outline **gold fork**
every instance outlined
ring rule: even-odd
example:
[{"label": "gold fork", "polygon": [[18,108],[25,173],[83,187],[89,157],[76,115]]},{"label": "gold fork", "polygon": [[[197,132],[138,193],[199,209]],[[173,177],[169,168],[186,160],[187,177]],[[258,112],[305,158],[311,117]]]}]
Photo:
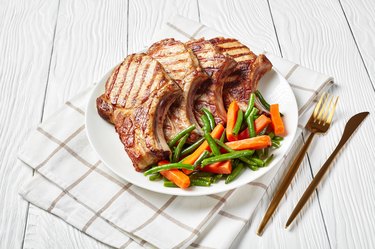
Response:
[{"label": "gold fork", "polygon": [[298,169],[300,165],[303,160],[305,154],[315,135],[319,133],[324,134],[329,129],[336,107],[338,101],[338,97],[331,96],[327,93],[323,93],[320,98],[305,128],[311,132],[309,136],[301,150],[297,155],[283,179],[270,204],[258,228],[257,233],[260,237],[261,236],[266,225],[277,207],[290,184]]}]

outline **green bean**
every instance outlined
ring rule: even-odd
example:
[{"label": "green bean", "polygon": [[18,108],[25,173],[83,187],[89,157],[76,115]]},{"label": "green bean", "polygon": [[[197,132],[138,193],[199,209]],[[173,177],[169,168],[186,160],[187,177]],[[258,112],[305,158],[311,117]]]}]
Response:
[{"label": "green bean", "polygon": [[169,163],[171,164],[166,164],[161,166],[157,166],[150,169],[144,172],[145,177],[146,176],[155,173],[165,170],[174,169],[183,169],[194,170],[194,166],[189,164],[177,163]]},{"label": "green bean", "polygon": [[277,136],[276,136],[272,139],[275,141],[283,141],[283,137]]},{"label": "green bean", "polygon": [[203,137],[201,138],[191,145],[183,150],[182,149],[181,156],[185,156],[190,154],[196,150],[205,140],[205,138]]},{"label": "green bean", "polygon": [[272,147],[277,148],[281,147],[280,146],[280,142],[278,141],[272,141]]},{"label": "green bean", "polygon": [[194,125],[192,125],[188,127],[177,134],[173,139],[168,142],[168,146],[171,148],[184,136],[187,134],[191,134],[189,133],[191,132],[197,127]]},{"label": "green bean", "polygon": [[214,163],[228,160],[233,159],[241,158],[242,157],[250,156],[255,152],[252,150],[244,150],[240,151],[237,151],[219,155],[204,159],[202,162],[202,167],[206,166],[206,165]]},{"label": "green bean", "polygon": [[271,132],[267,135],[272,139],[275,137],[275,136],[273,132]]},{"label": "green bean", "polygon": [[272,162],[273,158],[274,155],[272,153],[269,157],[264,160],[264,167],[267,166]]},{"label": "green bean", "polygon": [[191,177],[210,177],[214,176],[214,173],[199,171],[195,171],[197,172],[193,172],[190,176]]},{"label": "green bean", "polygon": [[268,111],[270,110],[270,106],[268,102],[267,102],[259,91],[258,89],[255,93],[261,103]]},{"label": "green bean", "polygon": [[245,115],[245,120],[250,114],[250,113],[254,106],[255,100],[255,94],[253,93],[251,93],[250,96],[247,109],[246,108]]},{"label": "green bean", "polygon": [[190,181],[190,185],[193,186],[201,186],[208,187],[212,184],[211,183],[210,181],[206,181],[197,179],[194,179]]},{"label": "green bean", "polygon": [[260,110],[255,107],[254,106],[250,113],[250,116],[254,116],[253,117],[257,115],[259,111]]},{"label": "green bean", "polygon": [[242,157],[238,159],[240,160],[248,165],[255,165],[251,160],[245,157]]},{"label": "green bean", "polygon": [[207,142],[211,150],[216,156],[221,154],[219,149],[211,135],[207,132],[205,132],[204,135]]},{"label": "green bean", "polygon": [[186,134],[185,136],[181,138],[175,150],[174,151],[172,159],[172,162],[178,162],[180,158],[182,149],[188,138],[190,134]]},{"label": "green bean", "polygon": [[164,181],[164,187],[178,187],[176,184],[170,181]]},{"label": "green bean", "polygon": [[202,115],[201,118],[201,119],[203,123],[203,131],[211,132],[211,129],[209,121],[207,116],[206,115]]},{"label": "green bean", "polygon": [[[228,152],[234,152],[236,151],[232,149],[224,143],[216,139],[214,139],[217,144]],[[251,164],[252,162],[248,159],[245,157],[241,157],[238,159],[247,164]]]},{"label": "green bean", "polygon": [[269,152],[269,148],[268,147],[264,149],[264,157],[268,157]]},{"label": "green bean", "polygon": [[241,163],[237,165],[238,166],[234,168],[231,174],[230,174],[226,177],[225,184],[227,184],[231,182],[237,178],[243,171],[244,169],[244,165]]},{"label": "green bean", "polygon": [[203,181],[212,182],[213,178],[213,177],[208,176],[200,177],[191,176],[190,179],[191,180],[201,180]]},{"label": "green bean", "polygon": [[226,130],[225,128],[220,138],[220,141],[224,143],[225,141],[226,134]]},{"label": "green bean", "polygon": [[254,121],[254,119],[252,115],[249,115],[246,120],[247,126],[248,124],[249,133],[249,137],[251,138],[256,136]]},{"label": "green bean", "polygon": [[243,115],[244,117],[242,110],[240,109],[238,110],[237,119],[235,125],[232,132],[233,132],[234,135],[238,135],[239,132],[241,128],[243,120]]},{"label": "green bean", "polygon": [[260,168],[258,166],[249,164],[248,166],[251,170],[256,171]]},{"label": "green bean", "polygon": [[254,115],[253,117],[255,121],[258,117],[259,118],[260,115]]},{"label": "green bean", "polygon": [[154,173],[156,174],[152,174],[149,178],[150,181],[155,181],[163,179],[162,178],[161,174],[159,173]]},{"label": "green bean", "polygon": [[204,108],[202,110],[205,114],[207,117],[208,118],[211,130],[213,130],[215,128],[216,124],[213,114],[208,110],[209,109]]},{"label": "green bean", "polygon": [[255,163],[258,167],[263,167],[264,165],[264,164],[263,160],[256,158],[251,158],[250,160]]},{"label": "green bean", "polygon": [[214,139],[214,140],[217,144],[228,152],[233,152],[236,150],[234,150],[228,146],[223,142],[217,139]]},{"label": "green bean", "polygon": [[204,150],[195,162],[194,165],[195,170],[201,163],[202,161],[210,155],[210,152],[206,150]]},{"label": "green bean", "polygon": [[222,174],[218,174],[214,176],[212,182],[212,183],[216,183],[221,179],[223,175]]}]

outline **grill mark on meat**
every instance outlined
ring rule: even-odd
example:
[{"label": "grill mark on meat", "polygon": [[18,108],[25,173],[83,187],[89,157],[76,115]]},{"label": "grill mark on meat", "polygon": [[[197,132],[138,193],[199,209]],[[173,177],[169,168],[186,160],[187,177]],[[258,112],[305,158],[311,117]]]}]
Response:
[{"label": "grill mark on meat", "polygon": [[125,79],[125,84],[124,82],[123,86],[126,85],[129,86],[125,88],[123,87],[122,86],[121,92],[119,96],[120,100],[120,102],[119,104],[123,107],[125,107],[126,102],[129,95],[133,89],[133,86],[136,79],[136,77],[135,77],[142,62],[143,57],[139,58],[136,58],[134,61],[133,59],[130,65],[129,64],[128,72],[133,70],[134,72],[131,76],[131,78],[128,74],[130,73],[127,73],[127,75]]},{"label": "grill mark on meat", "polygon": [[183,96],[177,99],[169,109],[164,126],[164,133],[168,142],[174,135],[192,124],[196,124],[197,129],[192,132],[188,142],[192,142],[202,135],[202,132],[196,119],[192,111],[193,107],[193,102],[191,99],[199,85],[208,77],[201,69],[195,55],[182,42],[171,39],[164,39],[152,45],[147,52],[150,56],[159,61],[169,75],[183,90]]},{"label": "grill mark on meat", "polygon": [[157,66],[156,61],[153,61],[150,67],[152,68],[153,66],[152,75],[151,73],[151,78],[146,80],[146,84],[142,84],[142,91],[140,91],[144,94],[141,96],[140,97],[139,95],[141,103],[144,103],[150,96],[150,86],[152,86],[154,84],[157,72]]},{"label": "grill mark on meat", "polygon": [[245,56],[249,56],[248,52],[246,52],[242,53],[232,54],[231,57],[237,59],[237,61],[239,57]]},{"label": "grill mark on meat", "polygon": [[[122,88],[124,86],[123,82],[126,78],[126,76],[128,72],[129,67],[134,56],[135,55],[130,55],[129,60],[126,61],[126,65],[119,68],[119,71],[117,75],[116,76],[115,82],[110,94],[111,103],[116,106],[118,98]],[[119,75],[120,71],[123,70],[122,76],[120,78]]]},{"label": "grill mark on meat", "polygon": [[118,72],[119,72],[120,68],[123,64],[123,62],[118,66],[116,67],[114,71],[109,78],[107,82],[111,79],[111,83],[110,87],[107,87],[106,85],[106,89],[108,89],[106,92],[107,95],[109,96],[112,90],[116,80]]},{"label": "grill mark on meat", "polygon": [[258,57],[247,47],[235,39],[231,39],[219,37],[210,40],[221,52],[230,56],[238,63],[235,72],[229,76],[224,87],[223,98],[225,106],[228,107],[233,100],[236,100],[242,110],[246,109],[248,100],[250,93],[256,90],[260,78],[272,68],[272,64],[266,58],[258,61],[259,55]]},{"label": "grill mark on meat", "polygon": [[211,79],[203,83],[201,87],[197,90],[194,101],[194,114],[200,124],[203,125],[200,119],[201,115],[203,115],[202,108],[206,108],[212,112],[217,123],[226,123],[226,113],[222,98],[222,94],[223,86],[228,75],[235,69],[236,63],[233,59],[219,52],[211,42],[203,39],[188,41],[187,45],[194,53],[197,57],[201,66],[211,78]]},{"label": "grill mark on meat", "polygon": [[[133,106],[136,104],[139,91],[140,91],[142,84],[136,84],[136,86],[132,89],[134,89],[131,94],[130,94],[128,99],[132,100],[131,101],[130,105]],[[142,72],[142,73],[141,77],[140,82],[144,82],[150,66],[150,63],[146,63],[148,64],[145,64],[144,68],[138,71]]]},{"label": "grill mark on meat", "polygon": [[182,58],[184,59],[179,59],[172,61],[166,61],[162,63],[167,66],[172,65],[186,63],[188,59],[189,58]]},{"label": "grill mark on meat", "polygon": [[[168,157],[171,152],[167,144],[163,135],[163,123],[166,110],[181,93],[181,88],[174,82],[170,78],[158,62],[145,54],[130,55],[125,59],[123,64],[118,66],[119,73],[115,69],[110,77],[111,82],[116,73],[120,75],[116,79],[114,87],[109,95],[103,94],[97,100],[97,108],[100,115],[104,118],[114,123],[115,128],[126,151],[131,159],[136,170],[140,171],[157,162]],[[110,96],[114,97],[119,91],[121,87],[121,95],[115,105],[111,104]],[[105,86],[109,92],[110,83]]]}]

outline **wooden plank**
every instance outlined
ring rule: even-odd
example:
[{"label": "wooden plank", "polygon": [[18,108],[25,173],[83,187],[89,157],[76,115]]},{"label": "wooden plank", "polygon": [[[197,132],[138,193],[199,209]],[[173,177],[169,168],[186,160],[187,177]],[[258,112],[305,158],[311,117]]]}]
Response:
[{"label": "wooden plank", "polygon": [[[271,1],[271,7],[282,50],[285,57],[311,68],[334,76],[336,82],[338,86],[333,89],[333,93],[340,96],[340,101],[332,127],[328,134],[315,140],[309,153],[311,165],[315,174],[333,150],[342,134],[345,123],[353,114],[366,110],[374,113],[375,94],[339,3],[335,1],[290,1]],[[371,145],[375,138],[373,130],[375,123],[374,117],[370,116],[365,122],[336,160],[333,167],[328,176],[318,189],[321,204],[332,248],[373,248],[375,244],[373,234],[375,234],[375,218],[372,214],[374,210],[375,184],[373,176],[375,172],[373,165],[375,158]],[[317,199],[315,195],[302,213],[303,218],[297,220],[298,226],[294,228],[299,230],[301,225],[309,222],[305,217],[316,209]]]},{"label": "wooden plank", "polygon": [[21,248],[24,234],[28,205],[17,193],[24,182],[31,178],[33,172],[16,159],[20,147],[28,137],[30,132],[40,121],[49,66],[57,11],[58,1],[20,1],[2,1],[0,11],[0,101],[1,105],[0,120],[0,248]]},{"label": "wooden plank", "polygon": [[128,41],[129,53],[133,53],[144,49],[146,45],[150,45],[150,41],[154,33],[160,29],[163,23],[173,16],[178,14],[189,18],[193,20],[199,21],[197,0],[177,0],[179,1],[169,0],[156,1],[148,0],[130,0],[129,5],[129,39]]},{"label": "wooden plank", "polygon": [[[127,50],[127,1],[118,0],[110,1],[77,1],[69,0],[60,2],[57,25],[51,64],[44,114],[45,118],[51,115],[66,101],[98,80],[109,70],[126,56]],[[28,225],[26,229],[25,248],[109,248],[79,231],[58,218],[38,208],[31,206]]]},{"label": "wooden plank", "polygon": [[245,40],[257,47],[278,55],[280,55],[280,51],[278,45],[277,40],[268,6],[266,1],[259,0],[253,1],[240,1],[226,0],[222,1],[208,0],[199,0],[200,12],[200,18],[202,23],[219,31],[234,37],[240,40]]},{"label": "wooden plank", "polygon": [[345,0],[341,0],[340,2],[351,31],[354,36],[355,41],[365,65],[373,86],[375,87],[375,67],[373,66],[375,63],[375,46],[374,42],[375,38],[375,18],[374,20],[375,6],[374,1],[366,0],[361,0],[354,2]]},{"label": "wooden plank", "polygon": [[[290,232],[285,230],[284,227],[287,216],[292,211],[293,205],[311,180],[310,168],[306,159],[301,167],[286,196],[274,216],[262,237],[258,237],[255,233],[257,227],[266,209],[281,175],[279,174],[271,186],[268,194],[263,200],[255,215],[250,227],[239,236],[233,247],[247,248],[250,246],[256,248],[329,248],[329,243],[324,228],[324,224],[319,207],[318,203],[314,204],[315,210],[306,217],[306,222]],[[199,1],[201,21],[205,24],[239,39],[247,40],[256,47],[263,48],[276,54],[280,55],[279,45],[277,39],[267,1],[228,1],[218,2],[213,0],[209,1]]]},{"label": "wooden plank", "polygon": [[[49,78],[46,102],[44,111],[46,118],[52,114],[67,100],[96,81],[100,80],[103,75],[126,56],[128,48],[143,48],[142,42],[147,40],[154,31],[158,28],[165,19],[160,19],[160,15],[166,18],[171,15],[179,13],[188,15],[192,18],[198,18],[196,1],[159,1],[156,5],[154,0],[130,2],[120,0],[106,1],[94,1],[90,0],[80,1],[61,1],[59,10],[56,34]],[[109,248],[107,246],[82,233],[58,218],[38,208],[31,206],[29,218],[25,239],[25,248]],[[127,18],[128,6],[131,21]],[[131,31],[128,38],[128,26]]]}]

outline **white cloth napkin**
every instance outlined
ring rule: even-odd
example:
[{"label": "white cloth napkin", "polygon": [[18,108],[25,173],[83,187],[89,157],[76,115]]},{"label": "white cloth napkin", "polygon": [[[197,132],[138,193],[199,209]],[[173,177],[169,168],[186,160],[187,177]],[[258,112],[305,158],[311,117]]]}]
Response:
[{"label": "white cloth napkin", "polygon": [[[228,248],[241,230],[251,219],[255,209],[278,169],[274,169],[259,179],[240,188],[219,194],[199,197],[180,197],[154,193],[135,186],[121,179],[105,167],[91,148],[85,133],[85,109],[91,88],[69,101],[51,117],[40,125],[32,134],[18,156],[25,164],[35,169],[36,175],[21,189],[20,194],[29,202],[56,215],[83,232],[104,243],[117,248],[132,248],[147,247],[170,248],[202,247],[207,248]],[[302,67],[271,54],[266,53],[276,69],[288,80],[294,91],[301,114],[305,110],[322,89],[332,83],[332,78]],[[201,24],[182,17],[176,16],[166,23],[161,31],[157,33],[153,40],[171,37],[182,40],[201,37],[212,38],[221,34]],[[247,44],[257,53],[264,52],[252,48],[251,44]],[[299,131],[296,137],[301,137]]]}]

